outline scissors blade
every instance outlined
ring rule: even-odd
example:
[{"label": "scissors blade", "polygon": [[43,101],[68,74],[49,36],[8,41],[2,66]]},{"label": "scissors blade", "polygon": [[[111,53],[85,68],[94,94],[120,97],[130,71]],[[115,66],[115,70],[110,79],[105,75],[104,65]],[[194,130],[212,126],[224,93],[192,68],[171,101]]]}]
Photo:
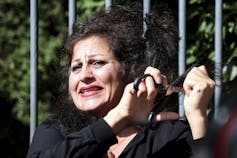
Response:
[{"label": "scissors blade", "polygon": [[165,96],[168,96],[172,94],[173,93],[184,93],[184,89],[182,87],[174,86],[170,86],[166,89],[166,93]]},{"label": "scissors blade", "polygon": [[170,84],[166,89],[165,97],[166,96],[168,96],[172,94],[173,93],[180,93],[180,92],[184,93],[184,89],[181,87],[183,83],[185,78],[189,72],[190,72],[192,68],[200,65],[200,63],[198,62],[196,63],[195,63],[188,68],[184,73],[175,80],[172,82]]}]

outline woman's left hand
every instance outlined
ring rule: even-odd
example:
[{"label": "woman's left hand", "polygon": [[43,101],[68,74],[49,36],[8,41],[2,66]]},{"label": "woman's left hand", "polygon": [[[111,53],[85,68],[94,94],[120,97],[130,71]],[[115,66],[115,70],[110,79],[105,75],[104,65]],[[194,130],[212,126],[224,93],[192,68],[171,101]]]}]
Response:
[{"label": "woman's left hand", "polygon": [[203,137],[205,135],[207,118],[207,113],[206,111],[210,100],[212,96],[215,84],[215,82],[209,77],[207,72],[205,66],[201,66],[199,67],[195,67],[188,73],[186,77],[183,85],[185,92],[184,103],[185,113],[191,128],[192,132],[193,138],[196,139]]}]

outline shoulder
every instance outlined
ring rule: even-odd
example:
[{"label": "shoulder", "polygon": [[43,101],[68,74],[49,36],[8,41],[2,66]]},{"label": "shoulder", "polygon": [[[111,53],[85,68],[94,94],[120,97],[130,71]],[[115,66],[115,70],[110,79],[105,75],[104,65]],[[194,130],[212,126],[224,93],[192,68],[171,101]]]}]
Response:
[{"label": "shoulder", "polygon": [[63,141],[64,137],[61,131],[59,122],[54,116],[50,116],[38,126],[35,132],[31,143],[27,154],[27,157],[31,157],[34,155],[38,155],[40,152],[48,150],[50,148],[56,144],[62,141]]},{"label": "shoulder", "polygon": [[52,115],[50,116],[43,121],[37,128],[35,132],[35,135],[42,132],[52,132],[56,134],[57,133],[64,134],[61,131],[62,126],[60,122],[55,116]]},{"label": "shoulder", "polygon": [[50,146],[55,144],[64,139],[64,135],[61,131],[61,129],[59,121],[52,116],[50,116],[38,126],[34,134],[33,140],[32,141],[31,146],[34,147],[41,149],[43,148],[47,148]]}]

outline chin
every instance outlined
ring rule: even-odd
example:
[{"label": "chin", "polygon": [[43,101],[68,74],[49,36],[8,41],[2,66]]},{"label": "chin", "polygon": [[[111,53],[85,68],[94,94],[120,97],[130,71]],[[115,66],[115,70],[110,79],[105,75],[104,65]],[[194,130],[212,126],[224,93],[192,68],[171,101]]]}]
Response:
[{"label": "chin", "polygon": [[88,109],[88,112],[94,116],[98,118],[103,117],[112,109],[104,105],[100,105],[100,106],[95,107],[92,109]]},{"label": "chin", "polygon": [[88,102],[80,104],[78,104],[76,105],[79,110],[91,113],[95,114],[93,113],[99,113],[99,111],[101,111],[103,106],[105,106],[97,103],[99,102],[93,102],[95,101],[91,102]]}]

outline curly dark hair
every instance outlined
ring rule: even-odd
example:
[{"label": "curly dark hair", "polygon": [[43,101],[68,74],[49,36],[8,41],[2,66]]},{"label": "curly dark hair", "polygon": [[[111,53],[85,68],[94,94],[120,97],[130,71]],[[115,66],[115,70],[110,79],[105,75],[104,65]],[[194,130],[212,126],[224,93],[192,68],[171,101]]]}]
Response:
[{"label": "curly dark hair", "polygon": [[125,71],[126,77],[125,81],[130,82],[134,77],[130,79],[131,73],[134,67],[139,65],[144,62],[145,55],[144,54],[146,46],[145,40],[143,36],[142,27],[142,17],[140,13],[136,11],[131,11],[126,8],[122,8],[114,7],[110,12],[102,11],[98,12],[95,16],[84,23],[76,23],[73,28],[73,32],[67,41],[66,45],[66,49],[68,53],[69,57],[69,65],[71,61],[71,59],[73,46],[79,41],[84,38],[95,35],[104,38],[108,43],[112,51],[117,59],[123,66]]},{"label": "curly dark hair", "polygon": [[177,76],[177,60],[178,38],[178,32],[176,23],[174,18],[170,13],[168,10],[164,11],[158,10],[160,11],[154,11],[149,14],[145,19],[146,24],[148,29],[145,33],[145,38],[147,43],[146,54],[145,52],[146,60],[147,58],[146,63],[151,66],[158,68],[162,73],[166,75],[169,81],[170,81],[174,80]]},{"label": "curly dark hair", "polygon": [[79,41],[84,38],[95,35],[106,39],[112,51],[119,62],[124,66],[125,74],[125,81],[129,82],[133,81],[136,76],[143,72],[146,66],[152,66],[157,68],[166,73],[169,79],[173,79],[175,71],[174,66],[177,58],[177,40],[178,42],[177,28],[174,20],[168,11],[152,12],[147,16],[146,21],[148,28],[144,35],[143,30],[143,22],[142,11],[136,8],[132,9],[128,7],[117,6],[108,11],[100,11],[85,23],[75,23],[73,29],[73,34],[66,40],[65,49],[69,58],[69,66],[70,64],[74,45]]},{"label": "curly dark hair", "polygon": [[[146,18],[147,30],[144,34],[143,27],[143,20],[142,11],[134,7],[115,6],[117,7],[112,7],[110,11],[101,11],[97,13],[90,19],[83,23],[75,23],[73,29],[73,34],[66,39],[64,50],[68,57],[68,66],[70,67],[72,58],[74,45],[79,41],[85,38],[96,35],[105,39],[108,43],[110,48],[119,62],[122,64],[125,73],[124,80],[128,83],[133,81],[138,76],[144,73],[145,68],[148,66],[152,66],[158,68],[167,76],[168,80],[173,80],[177,75],[176,71],[177,65],[177,53],[178,35],[175,21],[168,10],[163,11],[161,10],[153,12],[153,10]],[[79,118],[80,118],[79,110],[72,106],[62,105],[59,109],[59,114],[61,122],[65,127],[65,129],[75,129],[81,126]],[[68,117],[72,117],[72,115],[75,115],[76,120]],[[86,116],[83,112],[82,117]],[[67,106],[66,110],[63,106]],[[72,108],[71,112],[67,112]],[[71,101],[70,105],[74,104]],[[71,115],[64,114],[65,112]],[[64,102],[63,104],[68,104]],[[85,119],[81,119],[85,121]]]}]

